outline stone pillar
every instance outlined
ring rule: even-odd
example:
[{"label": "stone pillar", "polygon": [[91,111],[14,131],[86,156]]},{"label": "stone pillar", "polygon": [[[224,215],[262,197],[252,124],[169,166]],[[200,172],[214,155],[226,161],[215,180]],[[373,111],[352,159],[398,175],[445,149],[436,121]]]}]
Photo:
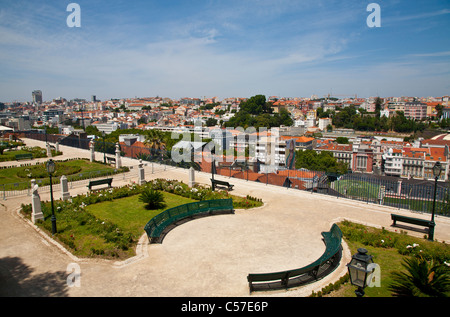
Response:
[{"label": "stone pillar", "polygon": [[116,168],[118,169],[122,167],[121,160],[119,144],[117,141],[116,146],[116,151],[115,149],[116,157]]},{"label": "stone pillar", "polygon": [[56,142],[55,144],[55,148],[56,152],[59,152],[59,142]]},{"label": "stone pillar", "polygon": [[190,167],[189,172],[189,181],[188,185],[190,188],[194,187],[196,183],[195,182],[195,171],[193,167]]},{"label": "stone pillar", "polygon": [[50,145],[48,142],[46,145],[47,153],[47,157],[51,158],[52,156]]},{"label": "stone pillar", "polygon": [[40,187],[36,184],[34,179],[32,180],[31,180],[32,200],[32,213],[31,218],[33,223],[37,223],[35,222],[40,219],[44,220],[44,216],[41,209],[41,204],[40,197],[38,193],[38,188]]},{"label": "stone pillar", "polygon": [[95,160],[94,142],[92,140],[89,144],[90,152],[90,162],[94,162]]},{"label": "stone pillar", "polygon": [[62,197],[61,197],[63,201],[67,200],[70,198],[70,194],[68,188],[68,182],[67,177],[63,175],[60,179],[61,189]]},{"label": "stone pillar", "polygon": [[143,185],[145,182],[145,172],[143,166],[142,160],[140,158],[139,162],[138,173],[138,183],[139,185]]}]

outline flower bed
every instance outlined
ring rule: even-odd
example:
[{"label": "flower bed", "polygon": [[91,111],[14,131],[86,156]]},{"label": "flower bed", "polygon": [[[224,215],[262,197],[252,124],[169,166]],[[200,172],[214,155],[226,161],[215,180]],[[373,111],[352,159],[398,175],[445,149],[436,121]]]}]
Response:
[{"label": "flower bed", "polygon": [[[203,200],[232,198],[234,208],[249,208],[262,205],[261,201],[228,195],[227,191],[213,192],[208,188],[200,186],[190,188],[182,182],[162,179],[158,179],[143,185],[132,184],[121,187],[106,189],[75,196],[66,201],[58,200],[54,201],[54,206],[57,222],[57,232],[54,237],[69,248],[75,254],[81,256],[98,256],[110,258],[127,258],[134,255],[135,247],[140,235],[139,230],[130,230],[108,219],[97,217],[88,210],[88,206],[94,205],[102,202],[118,200],[122,198],[137,197],[145,189],[150,187],[157,190],[195,200]],[[50,233],[51,229],[51,205],[48,201],[41,204],[45,220],[38,220],[37,225]],[[180,201],[183,199],[175,199],[175,203],[169,204],[164,208],[158,209],[156,214],[152,213],[142,226],[142,233],[146,222],[158,213],[164,210],[186,202]],[[22,204],[22,213],[31,218],[31,204],[26,205]],[[125,204],[123,214],[127,212],[126,208],[135,208]],[[127,217],[126,221],[131,222],[135,220]],[[142,204],[142,212],[145,212],[144,204]]]}]

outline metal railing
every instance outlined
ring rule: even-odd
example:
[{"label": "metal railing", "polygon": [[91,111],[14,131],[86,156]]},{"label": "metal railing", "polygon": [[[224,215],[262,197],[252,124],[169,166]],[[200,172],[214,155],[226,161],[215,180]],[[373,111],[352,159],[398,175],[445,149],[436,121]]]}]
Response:
[{"label": "metal railing", "polygon": [[[216,174],[231,178],[235,178],[288,188],[300,190],[356,200],[367,203],[383,205],[420,212],[430,213],[433,207],[434,189],[434,181],[378,176],[372,174],[352,173],[340,175],[318,171],[292,170],[281,173],[259,173],[251,171],[247,166],[227,167],[216,167]],[[177,163],[171,160],[170,155],[167,151],[146,147],[129,145],[121,147],[121,155],[128,158],[141,159],[146,163],[152,164],[152,174],[154,164],[158,166],[160,171],[167,170],[169,166],[185,168],[193,167],[202,172],[211,173],[211,164],[183,163]],[[450,216],[450,192],[449,183],[439,181],[436,193],[436,214]],[[96,151],[111,153],[116,145],[107,142],[103,143],[102,139],[98,139],[95,143]],[[85,142],[74,142],[69,146],[85,148]],[[30,135],[26,137],[34,137]]]}]

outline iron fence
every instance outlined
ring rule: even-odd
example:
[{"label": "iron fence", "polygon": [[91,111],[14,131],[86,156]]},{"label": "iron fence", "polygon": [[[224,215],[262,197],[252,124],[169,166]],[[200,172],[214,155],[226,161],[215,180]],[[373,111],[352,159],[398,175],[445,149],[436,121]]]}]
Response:
[{"label": "iron fence", "polygon": [[[214,173],[220,175],[231,178],[235,178],[299,190],[357,200],[362,202],[389,206],[401,209],[408,209],[414,211],[428,213],[432,213],[434,194],[434,181],[381,176],[359,173],[350,173],[342,175],[318,171],[298,170],[287,170],[274,173],[262,173],[243,164],[231,164],[227,166],[220,166],[220,164],[214,164]],[[143,146],[125,145],[121,143],[120,148],[121,156],[130,158],[139,159],[152,164],[152,173],[154,172],[153,164],[160,166],[160,170],[167,170],[168,166],[186,168],[194,167],[198,171],[211,173],[211,164],[175,162],[171,159],[169,151]],[[439,181],[436,192],[435,213],[450,217],[450,196],[449,183]],[[115,145],[98,138],[95,142],[95,150],[105,155],[115,153]],[[67,145],[82,148],[87,148],[88,140],[73,140],[72,142],[66,141]],[[42,135],[29,134],[27,137],[43,139]]]}]

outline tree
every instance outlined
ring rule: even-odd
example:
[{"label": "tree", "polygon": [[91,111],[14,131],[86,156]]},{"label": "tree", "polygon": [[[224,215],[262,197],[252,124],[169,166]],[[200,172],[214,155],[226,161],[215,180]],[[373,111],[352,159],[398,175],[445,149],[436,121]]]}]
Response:
[{"label": "tree", "polygon": [[149,130],[149,132],[146,136],[146,138],[144,141],[144,145],[149,146],[152,150],[151,149],[152,154],[154,154],[161,151],[162,150],[166,149],[166,145],[164,133],[158,130]]},{"label": "tree", "polygon": [[382,109],[383,101],[380,97],[377,97],[375,100],[375,112],[379,118],[379,115]]},{"label": "tree", "polygon": [[389,288],[392,292],[393,296],[400,297],[446,297],[450,295],[450,270],[445,265],[437,263],[433,261],[429,262],[422,258],[413,257],[405,259],[402,265],[406,270],[406,272],[401,272],[397,271],[392,273],[392,277],[393,281]]},{"label": "tree", "polygon": [[272,103],[268,102],[266,102],[266,97],[263,95],[257,95],[250,98],[246,101],[241,103],[240,106],[240,110],[241,110],[253,115],[258,115],[264,113],[272,113]]},{"label": "tree", "polygon": [[138,199],[140,201],[145,203],[146,204],[145,208],[150,210],[163,208],[165,205],[164,201],[164,197],[162,193],[150,187],[148,187],[144,189],[144,190],[140,195]]},{"label": "tree", "polygon": [[334,157],[332,153],[328,151],[323,151],[319,153],[313,150],[306,150],[304,151],[296,151],[295,159],[296,157],[295,168],[297,169],[304,168],[315,171],[321,171],[333,173],[345,174],[347,171],[347,166],[342,162],[337,161]]},{"label": "tree", "polygon": [[443,115],[443,111],[444,107],[442,105],[438,104],[438,106],[437,104],[435,108],[436,110],[437,114],[436,116],[438,121]]},{"label": "tree", "polygon": [[349,144],[349,139],[345,137],[337,137],[336,140],[337,143],[340,144]]},{"label": "tree", "polygon": [[273,114],[272,103],[266,101],[265,96],[261,95],[257,95],[240,104],[240,109],[225,125],[225,127],[242,127],[245,129],[251,126],[257,128],[264,127],[269,128],[274,127],[278,127],[281,125],[290,126],[294,124],[289,112],[285,109],[281,109],[279,113]]},{"label": "tree", "polygon": [[216,126],[218,121],[216,120],[218,119],[212,118],[208,118],[206,121],[206,126],[209,127]]}]

